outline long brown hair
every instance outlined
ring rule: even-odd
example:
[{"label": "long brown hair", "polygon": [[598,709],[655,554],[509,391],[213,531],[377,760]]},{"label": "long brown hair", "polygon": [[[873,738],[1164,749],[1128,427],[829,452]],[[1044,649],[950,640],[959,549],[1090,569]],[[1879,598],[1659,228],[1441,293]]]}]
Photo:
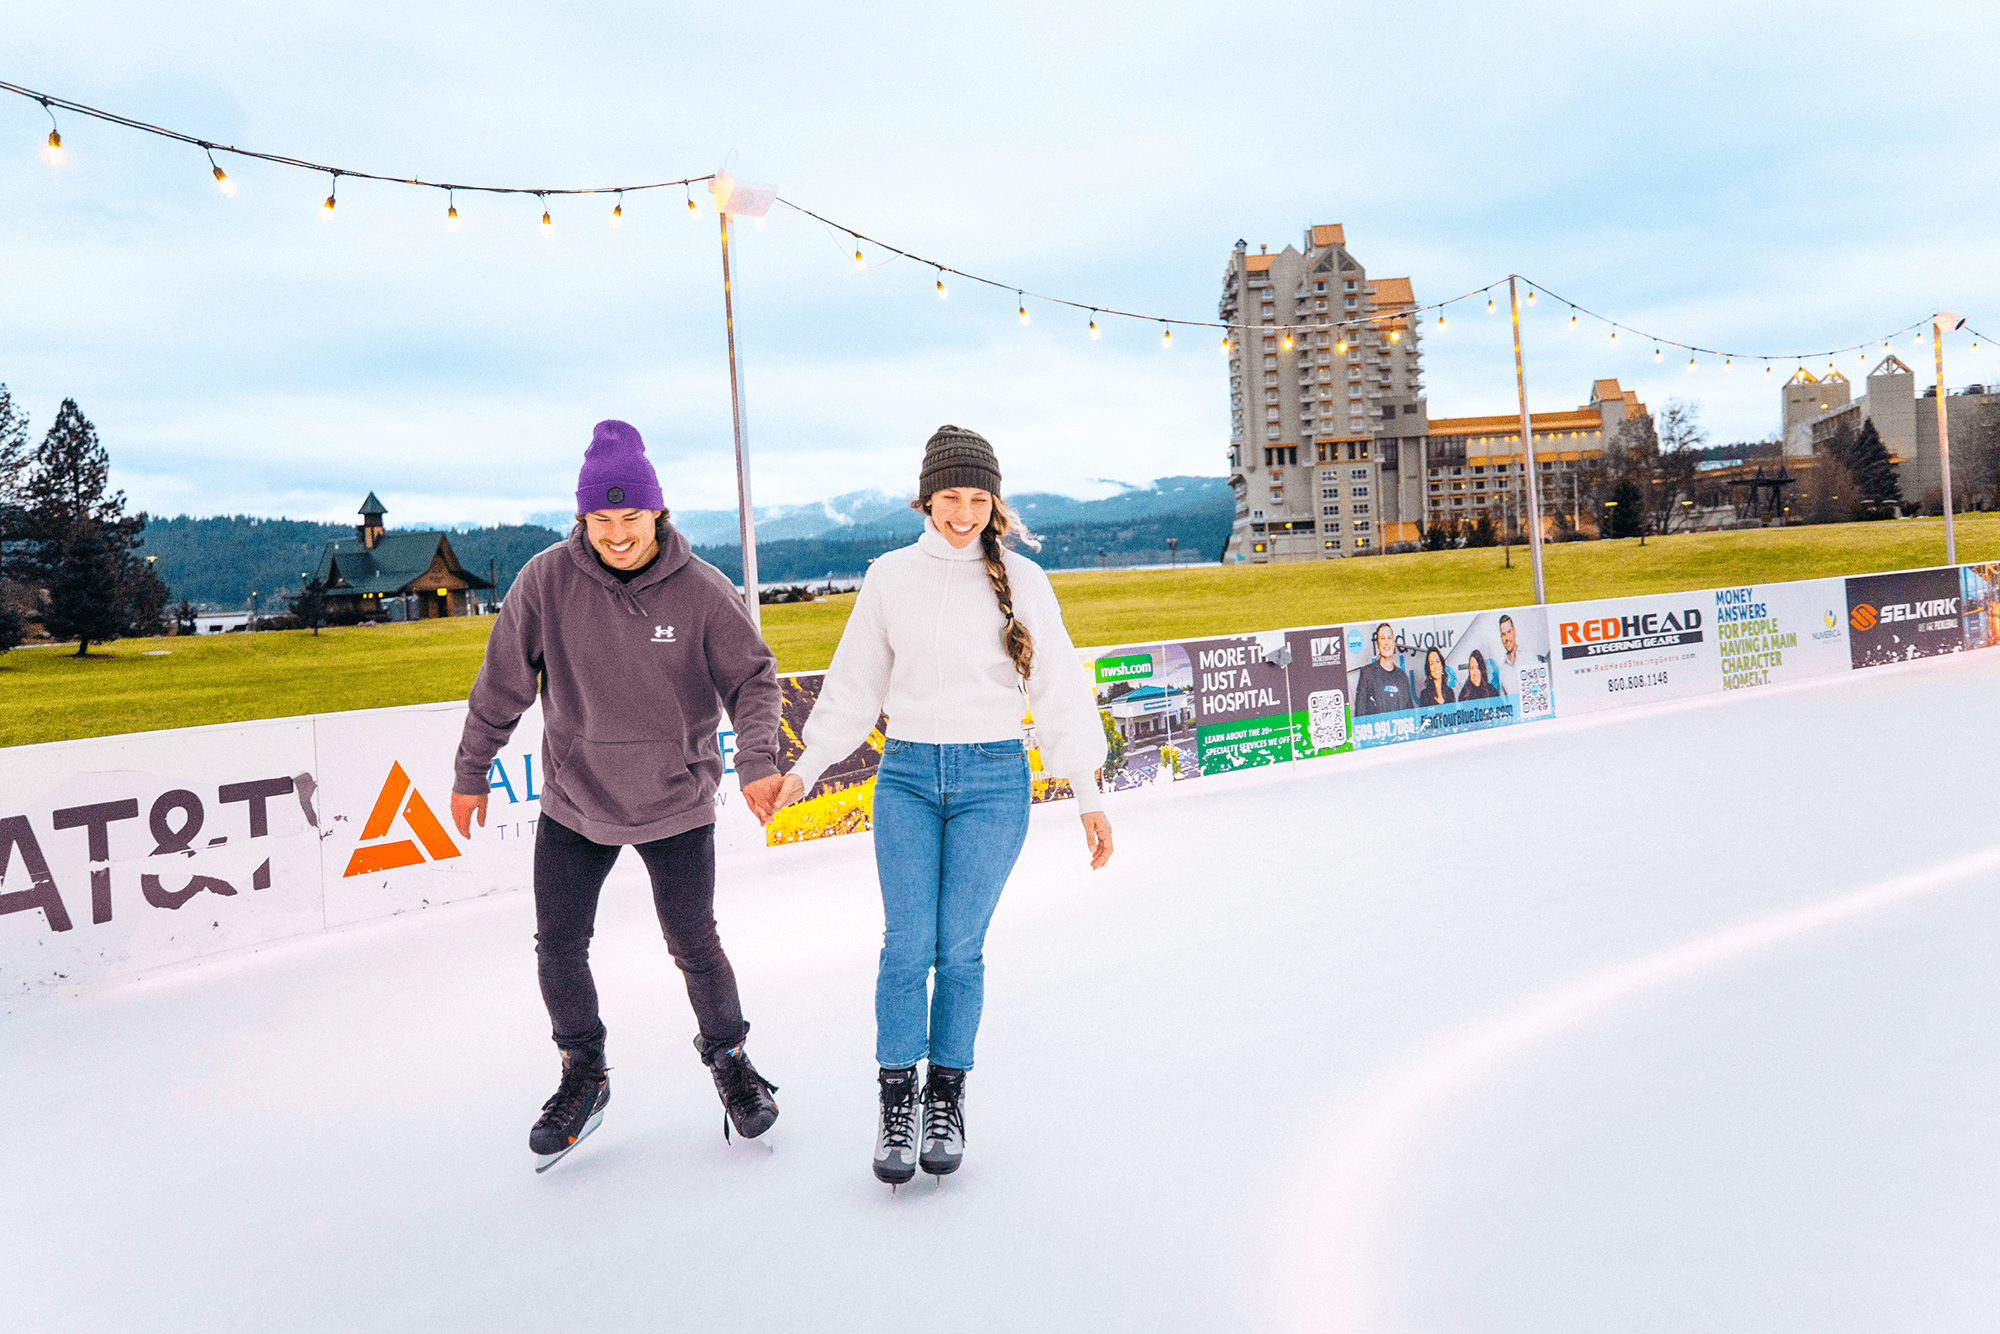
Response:
[{"label": "long brown hair", "polygon": [[[980,535],[984,567],[1004,621],[1001,643],[1024,683],[1031,677],[1035,646],[1030,631],[1015,615],[1010,583],[1003,560],[1001,539],[1015,532],[1021,540],[1034,543],[1035,539],[1015,516],[997,491],[989,491],[993,506],[991,517]],[[911,503],[913,508],[930,515],[930,495],[923,495]]]}]

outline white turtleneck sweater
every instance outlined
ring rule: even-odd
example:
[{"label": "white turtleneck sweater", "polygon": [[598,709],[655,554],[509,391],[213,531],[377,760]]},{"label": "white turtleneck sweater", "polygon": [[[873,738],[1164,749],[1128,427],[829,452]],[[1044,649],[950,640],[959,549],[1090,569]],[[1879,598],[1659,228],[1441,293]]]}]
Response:
[{"label": "white turtleneck sweater", "polygon": [[[801,735],[807,749],[793,769],[809,793],[827,766],[848,755],[866,739],[880,715],[886,714],[888,737],[928,744],[980,743],[1021,738],[1023,707],[1020,676],[1001,642],[1004,623],[984,565],[980,542],[955,549],[928,521],[916,544],[887,553],[873,562]],[[1107,757],[1105,738],[1089,681],[1068,634],[1049,579],[1039,566],[1013,551],[1002,550],[1016,615],[1032,636],[1035,654],[1027,691],[1044,769],[1069,781],[1084,813],[1103,809],[1095,777]]]}]

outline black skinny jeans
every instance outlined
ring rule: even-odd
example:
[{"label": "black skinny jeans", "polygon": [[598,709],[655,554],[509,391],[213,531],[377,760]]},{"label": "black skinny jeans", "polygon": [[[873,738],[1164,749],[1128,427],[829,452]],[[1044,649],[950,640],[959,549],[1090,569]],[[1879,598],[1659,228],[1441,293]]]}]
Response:
[{"label": "black skinny jeans", "polygon": [[[544,814],[538,820],[533,874],[537,923],[537,962],[540,985],[558,1046],[568,1048],[603,1039],[597,993],[588,962],[600,891],[622,847],[595,843]],[[733,1047],[746,1033],[735,976],[719,939],[713,914],[714,825],[706,825],[679,835],[634,846],[649,871],[656,910],[668,947],[682,974],[701,1035],[711,1043]]]}]

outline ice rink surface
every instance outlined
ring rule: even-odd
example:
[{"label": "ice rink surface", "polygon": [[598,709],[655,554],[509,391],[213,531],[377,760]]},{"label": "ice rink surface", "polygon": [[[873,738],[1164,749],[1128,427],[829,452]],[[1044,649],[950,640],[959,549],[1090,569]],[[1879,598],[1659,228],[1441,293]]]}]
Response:
[{"label": "ice rink surface", "polygon": [[557,1074],[533,977],[531,899],[518,893],[369,925],[27,1007],[0,1022],[0,1080],[14,1124],[0,1163],[0,1326],[9,1331],[1032,1330],[1672,1331],[1963,1331],[2000,1329],[2000,845],[1989,775],[2000,739],[2000,652],[1635,713],[1410,745],[1116,802],[1117,858],[1090,875],[1073,809],[1042,809],[988,940],[988,1008],[968,1097],[969,1158],[957,1178],[890,1191],[872,1180],[872,978],[881,920],[866,836],[724,862],[718,913],[783,1115],[764,1143],[730,1143],[634,858],[608,889],[595,954],[615,1074],[605,1126],[548,1175],[535,1176],[525,1136]]}]

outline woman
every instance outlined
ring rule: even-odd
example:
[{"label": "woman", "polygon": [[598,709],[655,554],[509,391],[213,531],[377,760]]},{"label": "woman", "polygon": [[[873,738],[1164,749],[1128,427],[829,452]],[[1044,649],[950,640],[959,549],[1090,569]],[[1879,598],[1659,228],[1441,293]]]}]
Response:
[{"label": "woman", "polygon": [[[1034,563],[1000,545],[1014,524],[1000,493],[1000,470],[990,444],[977,433],[947,424],[928,441],[915,506],[928,516],[918,542],[877,559],[866,578],[802,736],[807,747],[778,792],[778,807],[803,798],[829,764],[853,751],[886,713],[886,736],[873,799],[875,851],[886,922],[876,990],[880,1110],[873,1171],[885,1183],[907,1182],[919,1167],[936,1177],[958,1170],[964,1147],[963,1095],[983,999],[982,940],[1026,833],[1030,801],[1029,770],[1022,738],[1023,693],[1031,707],[1045,768],[1075,791],[1093,871],[1112,855],[1112,834],[1094,776],[1107,756],[1102,724],[1048,578]],[[927,1057],[921,1153],[915,1145],[916,1064]]]},{"label": "woman", "polygon": [[774,660],[727,577],[693,555],[687,539],[671,525],[657,477],[634,427],[613,419],[596,424],[575,491],[578,523],[565,542],[535,555],[520,571],[496,621],[468,701],[450,809],[461,836],[469,837],[472,817],[485,824],[491,763],[540,693],[545,770],[533,865],[538,976],[562,1062],[561,1081],[530,1132],[530,1146],[544,1171],[599,1125],[609,1098],[605,1042],[588,954],[600,892],[624,846],[633,846],[649,873],[657,915],[699,1025],[694,1045],[712,1075],[729,1125],[748,1139],[763,1133],[777,1117],[772,1084],[758,1073],[743,1050],[747,1030],[733,970],[718,937],[713,912],[715,790],[724,774],[715,731],[725,706],[737,732],[735,768],[747,805],[764,820],[781,786],[777,765],[780,703]]},{"label": "woman", "polygon": [[1475,648],[1470,654],[1467,665],[1467,682],[1457,693],[1458,702],[1497,697],[1500,692],[1490,681],[1488,668],[1481,652]]},{"label": "woman", "polygon": [[1446,680],[1446,666],[1443,653],[1434,645],[1426,650],[1424,665],[1424,681],[1419,694],[1419,705],[1425,707],[1455,703],[1454,695]]}]

